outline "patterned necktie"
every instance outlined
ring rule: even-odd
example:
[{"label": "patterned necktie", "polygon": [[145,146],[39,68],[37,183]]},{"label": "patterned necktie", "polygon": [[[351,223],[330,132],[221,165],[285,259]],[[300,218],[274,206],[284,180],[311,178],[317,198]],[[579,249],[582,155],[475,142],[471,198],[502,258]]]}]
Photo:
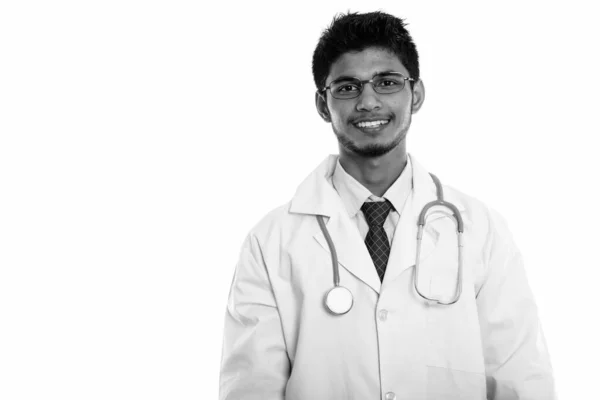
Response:
[{"label": "patterned necktie", "polygon": [[375,266],[381,281],[383,281],[384,275],[390,252],[390,245],[387,236],[383,227],[385,221],[392,207],[391,203],[387,200],[384,202],[365,202],[361,208],[365,216],[369,226],[369,230],[365,239],[365,243]]}]

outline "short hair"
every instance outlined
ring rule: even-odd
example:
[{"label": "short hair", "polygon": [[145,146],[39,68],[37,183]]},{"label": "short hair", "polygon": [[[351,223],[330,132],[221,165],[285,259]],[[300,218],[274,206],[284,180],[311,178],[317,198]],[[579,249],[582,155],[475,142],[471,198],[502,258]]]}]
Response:
[{"label": "short hair", "polygon": [[313,77],[317,90],[323,90],[332,65],[344,54],[348,52],[359,52],[371,47],[375,47],[387,50],[396,55],[415,81],[419,81],[419,66],[417,50],[412,38],[406,29],[406,25],[402,19],[380,11],[360,14],[356,13],[339,14],[334,17],[330,26],[324,30],[313,53],[312,67]]}]

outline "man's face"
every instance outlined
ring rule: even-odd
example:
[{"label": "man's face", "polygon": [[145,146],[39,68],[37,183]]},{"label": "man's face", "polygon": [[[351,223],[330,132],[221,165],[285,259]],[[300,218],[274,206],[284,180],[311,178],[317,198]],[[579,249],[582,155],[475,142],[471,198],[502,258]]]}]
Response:
[{"label": "man's face", "polygon": [[[422,83],[418,82],[414,88],[415,94],[410,87],[410,83],[406,82],[405,86],[400,92],[388,94],[375,93],[372,84],[365,84],[362,92],[358,97],[351,99],[339,99],[333,98],[329,90],[321,98],[317,97],[317,107],[320,114],[326,121],[330,121],[343,150],[364,157],[378,157],[386,154],[398,146],[405,138],[411,122],[411,114],[419,109],[423,99],[424,92]],[[333,64],[326,82],[326,86],[341,76],[356,77],[362,80],[367,80],[379,73],[392,71],[401,73],[406,77],[411,77],[397,56],[384,49],[374,48],[368,48],[360,52],[345,53]],[[388,122],[377,126],[363,126],[365,121],[377,121],[383,120]]]}]

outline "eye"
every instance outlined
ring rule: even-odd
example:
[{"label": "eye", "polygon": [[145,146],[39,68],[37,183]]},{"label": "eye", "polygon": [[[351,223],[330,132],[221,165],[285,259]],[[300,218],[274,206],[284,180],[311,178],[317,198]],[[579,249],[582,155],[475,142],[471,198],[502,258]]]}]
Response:
[{"label": "eye", "polygon": [[336,92],[341,93],[350,93],[354,92],[359,91],[359,89],[357,85],[353,84],[341,84],[340,86],[336,88]]},{"label": "eye", "polygon": [[377,82],[377,86],[384,87],[390,87],[395,86],[401,84],[397,79],[389,78],[385,78]]}]

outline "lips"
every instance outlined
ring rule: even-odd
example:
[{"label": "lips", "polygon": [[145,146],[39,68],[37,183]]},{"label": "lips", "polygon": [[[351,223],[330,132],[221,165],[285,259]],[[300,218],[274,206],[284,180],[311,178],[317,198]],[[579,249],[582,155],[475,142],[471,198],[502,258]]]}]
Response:
[{"label": "lips", "polygon": [[389,123],[389,119],[378,119],[380,120],[366,121],[362,121],[354,123],[354,125],[360,128],[376,128],[381,126],[386,125]]},{"label": "lips", "polygon": [[352,120],[351,121],[352,125],[360,129],[371,129],[384,127],[386,125],[392,120],[392,116],[388,115],[365,115]]}]

